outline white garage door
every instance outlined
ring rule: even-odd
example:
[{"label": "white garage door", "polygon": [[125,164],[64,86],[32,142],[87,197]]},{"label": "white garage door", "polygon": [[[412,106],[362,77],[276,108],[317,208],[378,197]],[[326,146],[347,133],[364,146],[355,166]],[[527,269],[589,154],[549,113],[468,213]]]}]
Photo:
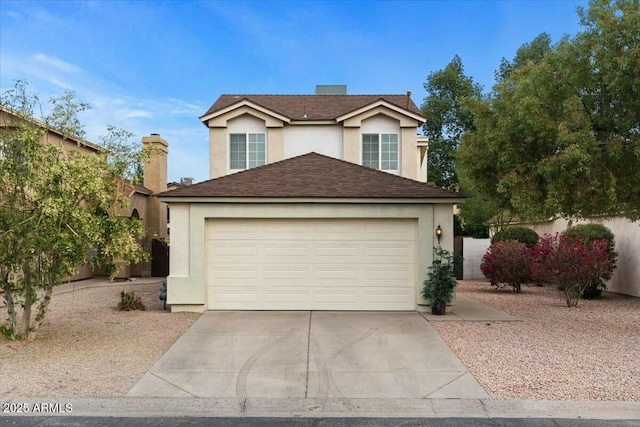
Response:
[{"label": "white garage door", "polygon": [[212,219],[207,221],[207,297],[209,309],[263,310],[415,310],[417,273],[417,220],[405,219]]}]

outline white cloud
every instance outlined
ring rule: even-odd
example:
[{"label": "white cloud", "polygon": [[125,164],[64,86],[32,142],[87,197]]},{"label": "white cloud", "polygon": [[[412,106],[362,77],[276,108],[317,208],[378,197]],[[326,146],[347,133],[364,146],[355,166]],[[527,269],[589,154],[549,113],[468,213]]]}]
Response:
[{"label": "white cloud", "polygon": [[137,109],[123,109],[115,112],[115,117],[120,119],[143,118],[151,118],[155,115],[150,111],[143,110]]},{"label": "white cloud", "polygon": [[83,71],[79,66],[70,63],[58,58],[46,55],[42,53],[38,53],[33,57],[36,61],[48,66],[55,68],[60,71],[68,73],[77,73]]}]

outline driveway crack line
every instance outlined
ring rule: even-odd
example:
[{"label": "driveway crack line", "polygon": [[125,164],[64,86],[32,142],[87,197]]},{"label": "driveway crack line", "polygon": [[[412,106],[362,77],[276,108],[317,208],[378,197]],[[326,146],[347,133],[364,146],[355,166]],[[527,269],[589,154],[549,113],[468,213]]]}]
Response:
[{"label": "driveway crack line", "polygon": [[304,398],[306,399],[308,395],[309,374],[310,366],[310,339],[311,329],[312,311],[309,311],[308,333],[307,352],[306,370],[305,385],[305,393]]},{"label": "driveway crack line", "polygon": [[161,377],[156,374],[151,372],[150,374],[164,382],[188,394],[193,397],[199,397],[192,393],[173,383]]},{"label": "driveway crack line", "polygon": [[463,376],[469,372],[467,371],[463,372],[461,374],[454,378],[450,381],[446,383],[441,386],[424,397],[425,398],[427,398],[438,391],[449,385]]},{"label": "driveway crack line", "polygon": [[481,405],[483,411],[487,417],[487,418],[491,418],[489,414],[488,415],[488,411],[484,401],[484,399],[479,399],[479,401]]}]

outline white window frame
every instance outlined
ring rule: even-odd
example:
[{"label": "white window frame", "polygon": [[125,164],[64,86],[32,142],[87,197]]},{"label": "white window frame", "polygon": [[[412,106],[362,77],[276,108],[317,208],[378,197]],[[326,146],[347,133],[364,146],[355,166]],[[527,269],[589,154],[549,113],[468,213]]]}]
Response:
[{"label": "white window frame", "polygon": [[[364,156],[365,155],[364,148],[364,139],[365,135],[373,135],[377,136],[378,150],[378,161],[377,165],[374,169],[383,171],[391,173],[399,173],[400,169],[400,141],[399,134],[395,132],[383,132],[379,133],[367,132],[361,134],[361,141],[360,145],[361,151],[361,157],[362,165],[368,167],[372,166],[366,166]],[[396,153],[397,159],[395,160],[397,168],[395,169],[382,169],[382,135],[395,135],[396,141]]]},{"label": "white window frame", "polygon": [[[265,165],[267,164],[267,136],[265,132],[248,132],[244,133],[240,132],[230,132],[228,135],[228,159],[227,166],[229,170],[233,172],[245,170]],[[232,135],[245,135],[245,168],[232,168],[231,159],[232,154],[231,149],[231,141]],[[263,135],[264,139],[264,163],[260,165],[253,166],[249,166],[251,161],[250,156],[249,143],[250,145],[250,135]]]}]

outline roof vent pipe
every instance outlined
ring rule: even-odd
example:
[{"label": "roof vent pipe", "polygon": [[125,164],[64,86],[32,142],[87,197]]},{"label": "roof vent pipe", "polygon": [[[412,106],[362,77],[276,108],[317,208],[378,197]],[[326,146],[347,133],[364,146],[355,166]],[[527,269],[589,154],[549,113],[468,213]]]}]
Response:
[{"label": "roof vent pipe", "polygon": [[411,91],[407,91],[407,97],[406,108],[408,111],[409,107],[411,98]]}]

